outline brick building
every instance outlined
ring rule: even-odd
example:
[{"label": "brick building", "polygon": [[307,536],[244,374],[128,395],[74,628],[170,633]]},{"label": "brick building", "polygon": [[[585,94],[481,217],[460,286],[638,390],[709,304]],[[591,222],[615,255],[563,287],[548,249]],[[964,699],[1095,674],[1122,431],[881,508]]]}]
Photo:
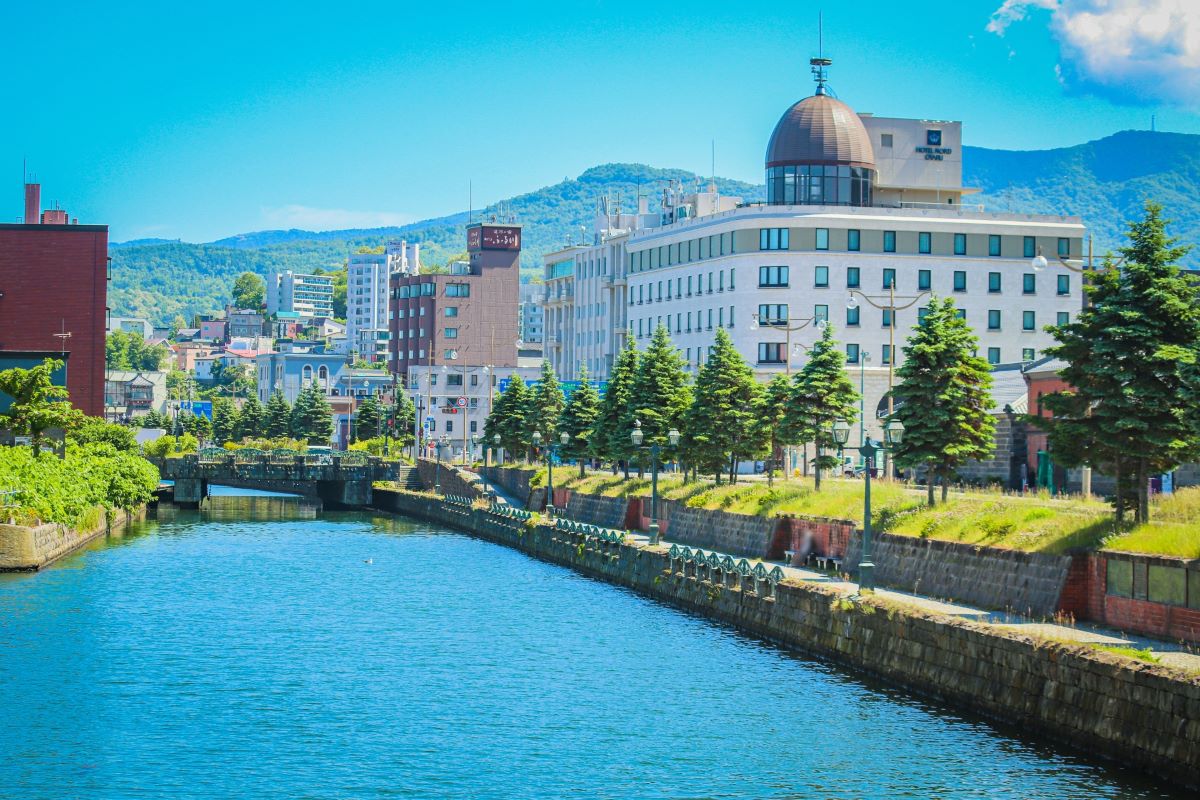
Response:
[{"label": "brick building", "polygon": [[48,353],[66,360],[65,381],[73,404],[89,415],[104,415],[106,306],[108,273],[108,227],[104,225],[80,225],[68,219],[65,210],[40,212],[40,186],[27,183],[25,224],[0,224],[0,369],[12,366],[27,366],[29,352]]}]

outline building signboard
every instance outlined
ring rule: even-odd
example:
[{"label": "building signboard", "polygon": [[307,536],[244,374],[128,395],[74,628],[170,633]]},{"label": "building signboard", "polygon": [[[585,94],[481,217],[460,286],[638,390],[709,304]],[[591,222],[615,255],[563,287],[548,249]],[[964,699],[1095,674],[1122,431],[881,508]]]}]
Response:
[{"label": "building signboard", "polygon": [[468,229],[467,234],[468,251],[489,250],[502,250],[515,251],[520,250],[521,242],[521,228],[516,226],[503,226],[479,225]]}]

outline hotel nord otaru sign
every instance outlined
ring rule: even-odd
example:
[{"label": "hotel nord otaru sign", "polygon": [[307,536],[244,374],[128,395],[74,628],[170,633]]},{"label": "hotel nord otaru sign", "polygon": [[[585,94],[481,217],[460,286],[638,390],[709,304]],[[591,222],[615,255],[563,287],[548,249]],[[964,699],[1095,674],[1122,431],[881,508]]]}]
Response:
[{"label": "hotel nord otaru sign", "polygon": [[927,146],[919,146],[915,148],[915,152],[924,154],[925,160],[943,160],[945,155],[952,153],[952,148],[941,147],[942,139],[942,130],[929,129],[926,133]]},{"label": "hotel nord otaru sign", "polygon": [[511,226],[496,226],[483,225],[467,229],[467,245],[469,251],[486,250],[504,250],[513,251],[520,250],[521,228]]}]

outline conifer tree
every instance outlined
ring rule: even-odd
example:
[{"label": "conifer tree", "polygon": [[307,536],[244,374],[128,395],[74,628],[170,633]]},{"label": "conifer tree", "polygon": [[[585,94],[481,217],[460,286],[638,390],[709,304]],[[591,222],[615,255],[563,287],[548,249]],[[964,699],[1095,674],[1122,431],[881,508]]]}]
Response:
[{"label": "conifer tree", "polygon": [[375,396],[371,395],[361,401],[355,415],[354,426],[354,441],[360,441],[377,438],[382,434],[385,421],[384,409]]},{"label": "conifer tree", "polygon": [[[762,436],[768,443],[769,456],[768,467],[768,484],[773,486],[773,477],[775,462],[775,455],[784,446],[791,443],[787,438],[789,429],[786,423],[792,392],[792,384],[790,378],[783,374],[776,374],[761,392],[756,416],[762,431]],[[787,466],[783,467],[785,478]]]},{"label": "conifer tree", "polygon": [[1047,429],[1053,460],[1065,466],[1091,465],[1115,476],[1117,487],[1113,502],[1118,521],[1123,521],[1125,510],[1132,510],[1136,523],[1149,520],[1148,484],[1151,475],[1168,471],[1200,455],[1197,359],[1200,348],[1200,311],[1197,291],[1175,265],[1189,250],[1167,235],[1161,207],[1148,201],[1143,219],[1129,225],[1129,244],[1119,251],[1126,259],[1118,270],[1108,258],[1103,269],[1091,275],[1090,303],[1071,324],[1049,328],[1059,343],[1046,352],[1069,363],[1059,374],[1071,388],[1042,397],[1053,418],[1032,420]]},{"label": "conifer tree", "polygon": [[591,453],[589,441],[592,435],[593,426],[599,413],[600,399],[598,392],[589,380],[586,366],[581,365],[579,372],[579,385],[571,395],[564,408],[558,424],[559,430],[567,432],[571,438],[561,452],[564,458],[572,458],[578,460],[581,479],[585,474],[585,462]]},{"label": "conifer tree", "polygon": [[264,409],[263,433],[267,438],[276,439],[289,437],[291,429],[291,407],[280,390],[276,390],[269,399]]},{"label": "conifer tree", "polygon": [[718,328],[712,351],[699,372],[685,424],[686,437],[685,456],[703,471],[713,473],[719,484],[723,468],[728,468],[730,483],[735,482],[737,461],[761,454],[764,446],[762,430],[756,419],[759,409],[762,387],[755,379],[751,369],[734,346],[726,330]]},{"label": "conifer tree", "polygon": [[530,390],[526,411],[525,425],[529,431],[539,431],[543,437],[543,442],[552,443],[557,441],[557,426],[565,405],[564,395],[552,366],[548,360],[543,360],[540,371],[538,385]]},{"label": "conifer tree", "polygon": [[976,355],[978,340],[973,331],[958,313],[953,300],[933,297],[928,312],[908,339],[905,360],[896,373],[900,380],[893,388],[895,410],[893,416],[905,425],[903,441],[893,449],[894,462],[901,467],[926,467],[928,503],[933,504],[935,476],[942,480],[942,500],[946,499],[949,481],[957,468],[968,460],[987,458],[993,450],[995,419],[989,412],[994,406],[990,391],[992,381],[988,362]]},{"label": "conifer tree", "polygon": [[627,433],[633,429],[635,420],[641,423],[644,445],[659,444],[662,461],[671,461],[679,458],[678,447],[673,448],[669,445],[668,432],[673,428],[681,430],[692,400],[692,394],[685,361],[678,348],[674,346],[666,327],[660,323],[655,329],[648,347],[641,356],[633,382],[625,419],[621,425]]},{"label": "conifer tree", "polygon": [[212,437],[215,444],[222,445],[235,439],[237,420],[237,411],[232,401],[228,398],[221,397],[214,399],[213,404]]},{"label": "conifer tree", "polygon": [[313,445],[327,445],[330,441],[333,431],[332,409],[323,392],[316,383],[311,383],[300,392],[291,411],[290,422],[290,430],[293,437]]},{"label": "conifer tree", "polygon": [[263,436],[264,409],[256,395],[252,395],[244,402],[239,412],[236,433],[236,439],[240,441],[249,438],[257,438]]},{"label": "conifer tree", "polygon": [[396,391],[395,401],[389,413],[390,417],[391,435],[399,447],[406,447],[411,445],[415,440],[414,427],[416,423],[416,407],[411,396],[400,387]]},{"label": "conifer tree", "polygon": [[807,362],[794,377],[784,434],[792,442],[813,442],[816,448],[814,461],[814,487],[819,491],[823,469],[833,469],[839,462],[835,456],[825,454],[825,450],[836,446],[832,436],[832,423],[840,418],[852,424],[857,418],[859,395],[845,369],[845,356],[833,336],[832,326],[826,323],[822,328],[821,336],[811,349]]},{"label": "conifer tree", "polygon": [[527,427],[526,412],[532,392],[515,373],[510,376],[507,388],[494,399],[491,412],[485,422],[485,436],[490,443],[497,433],[501,438],[500,444],[511,457],[527,452],[530,445],[532,430]]},{"label": "conifer tree", "polygon": [[632,429],[626,424],[627,414],[632,398],[633,385],[637,374],[640,359],[632,332],[628,330],[624,346],[616,357],[599,410],[590,444],[593,455],[600,459],[612,462],[614,475],[619,463],[624,465],[625,478],[629,476],[629,460],[635,452],[630,438]]}]

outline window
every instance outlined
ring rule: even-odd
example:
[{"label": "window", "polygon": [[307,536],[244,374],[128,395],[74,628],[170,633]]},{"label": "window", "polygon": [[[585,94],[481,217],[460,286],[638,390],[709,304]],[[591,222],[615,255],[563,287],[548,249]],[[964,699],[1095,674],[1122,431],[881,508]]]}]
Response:
[{"label": "window", "polygon": [[918,322],[924,321],[929,312],[929,307],[919,307],[918,310]]},{"label": "window", "polygon": [[784,363],[784,343],[770,342],[760,342],[758,345],[758,362],[767,364],[780,363]]},{"label": "window", "polygon": [[692,296],[693,292],[693,276],[689,275],[687,278],[687,296]]},{"label": "window", "polygon": [[461,387],[463,384],[463,375],[460,373],[455,373],[453,374],[448,374],[447,377],[446,386],[454,386]]},{"label": "window", "polygon": [[733,268],[730,268],[729,273],[729,289],[732,291],[735,287],[735,273]]},{"label": "window", "polygon": [[1029,259],[1036,257],[1036,242],[1035,237],[1029,236],[1025,236],[1023,239],[1023,257]]},{"label": "window", "polygon": [[707,311],[707,322],[706,326],[707,330],[712,330],[713,324],[713,311],[710,307]]},{"label": "window", "polygon": [[1000,348],[996,347],[989,347],[987,351],[987,360],[989,364],[995,365],[1000,363]]},{"label": "window", "polygon": [[446,306],[445,309],[445,317],[458,317],[458,310],[459,310],[457,306]]},{"label": "window", "polygon": [[1001,310],[988,310],[988,330],[999,330],[1001,327]]},{"label": "window", "polygon": [[882,364],[887,365],[891,365],[892,346],[885,343],[882,347]]},{"label": "window", "polygon": [[828,321],[829,310],[828,305],[822,304],[814,305],[814,311],[813,320],[815,324],[820,324]]},{"label": "window", "polygon": [[449,433],[453,432],[453,420],[445,420],[445,432]]},{"label": "window", "polygon": [[858,344],[848,343],[846,346],[846,361],[849,363],[858,363],[860,355],[859,346]]},{"label": "window", "polygon": [[998,272],[990,272],[988,275],[988,293],[1000,293],[1002,290],[1002,274]]},{"label": "window", "polygon": [[787,287],[789,284],[789,266],[759,266],[759,286],[765,288],[772,288]]},{"label": "window", "polygon": [[476,374],[472,374],[470,377],[470,385],[473,387],[478,386],[479,382],[479,376]]},{"label": "window", "polygon": [[883,248],[884,252],[896,252],[896,231],[883,231]]},{"label": "window", "polygon": [[764,326],[781,326],[787,324],[789,315],[789,308],[787,304],[760,304],[758,307],[758,324]]},{"label": "window", "polygon": [[1036,294],[1036,276],[1031,273],[1023,274],[1023,294]]},{"label": "window", "polygon": [[765,228],[760,230],[760,250],[789,250],[789,229],[785,228]]},{"label": "window", "polygon": [[931,254],[931,234],[928,232],[921,232],[919,235],[918,250],[920,254]]},{"label": "window", "polygon": [[302,369],[302,384],[307,386],[313,379],[313,370],[311,365],[304,365]]},{"label": "window", "polygon": [[1022,348],[1022,361],[1029,362],[1035,360],[1035,350],[1032,348]]},{"label": "window", "polygon": [[967,241],[966,234],[960,233],[954,233],[954,255],[966,255]]},{"label": "window", "polygon": [[859,251],[861,237],[859,229],[851,229],[847,231],[847,250],[852,251]]},{"label": "window", "polygon": [[820,288],[828,287],[829,283],[829,270],[828,266],[815,266],[815,275],[814,286]]},{"label": "window", "polygon": [[857,326],[860,324],[860,317],[861,309],[858,305],[854,307],[846,309],[846,324],[848,327]]},{"label": "window", "polygon": [[847,288],[859,288],[860,284],[860,267],[849,267],[847,270]]},{"label": "window", "polygon": [[432,386],[438,386],[438,374],[430,374],[429,385]]},{"label": "window", "polygon": [[1035,312],[1030,310],[1022,311],[1022,329],[1025,331],[1034,331],[1036,328]]},{"label": "window", "polygon": [[734,327],[734,306],[730,305],[729,308],[729,327]]},{"label": "window", "polygon": [[966,271],[953,271],[953,290],[956,292],[965,292],[967,288],[966,275]]},{"label": "window", "polygon": [[1057,243],[1057,252],[1060,257],[1066,258],[1070,256],[1070,242],[1069,238],[1058,238]]},{"label": "window", "polygon": [[470,284],[466,283],[446,283],[446,289],[445,296],[450,297],[470,297]]},{"label": "window", "polygon": [[829,250],[829,229],[825,228],[818,228],[815,230],[816,240],[815,249],[820,250]]},{"label": "window", "polygon": [[882,288],[886,290],[887,289],[894,288],[895,284],[895,268],[883,268],[883,279]]},{"label": "window", "polygon": [[458,336],[458,328],[454,327],[448,327],[443,329],[443,333],[444,337],[448,339],[456,339]]},{"label": "window", "polygon": [[918,275],[918,290],[929,290],[931,287],[931,270],[919,270]]},{"label": "window", "polygon": [[1069,312],[1057,312],[1056,324],[1060,326],[1066,325],[1070,323],[1070,316]]},{"label": "window", "polygon": [[1070,275],[1059,275],[1057,278],[1057,294],[1061,296],[1070,294]]},{"label": "window", "polygon": [[893,148],[893,134],[889,133],[881,133],[880,137],[880,141],[881,147],[886,148]]},{"label": "window", "polygon": [[1001,256],[1001,236],[997,235],[989,235],[988,240],[988,256],[997,257]]},{"label": "window", "polygon": [[638,297],[637,302],[639,305],[644,303],[644,285],[638,285]]},{"label": "window", "polygon": [[882,327],[887,328],[894,327],[894,320],[893,311],[890,309],[884,309],[882,312]]},{"label": "window", "polygon": [[707,293],[713,293],[713,273],[709,271],[707,278]]}]

